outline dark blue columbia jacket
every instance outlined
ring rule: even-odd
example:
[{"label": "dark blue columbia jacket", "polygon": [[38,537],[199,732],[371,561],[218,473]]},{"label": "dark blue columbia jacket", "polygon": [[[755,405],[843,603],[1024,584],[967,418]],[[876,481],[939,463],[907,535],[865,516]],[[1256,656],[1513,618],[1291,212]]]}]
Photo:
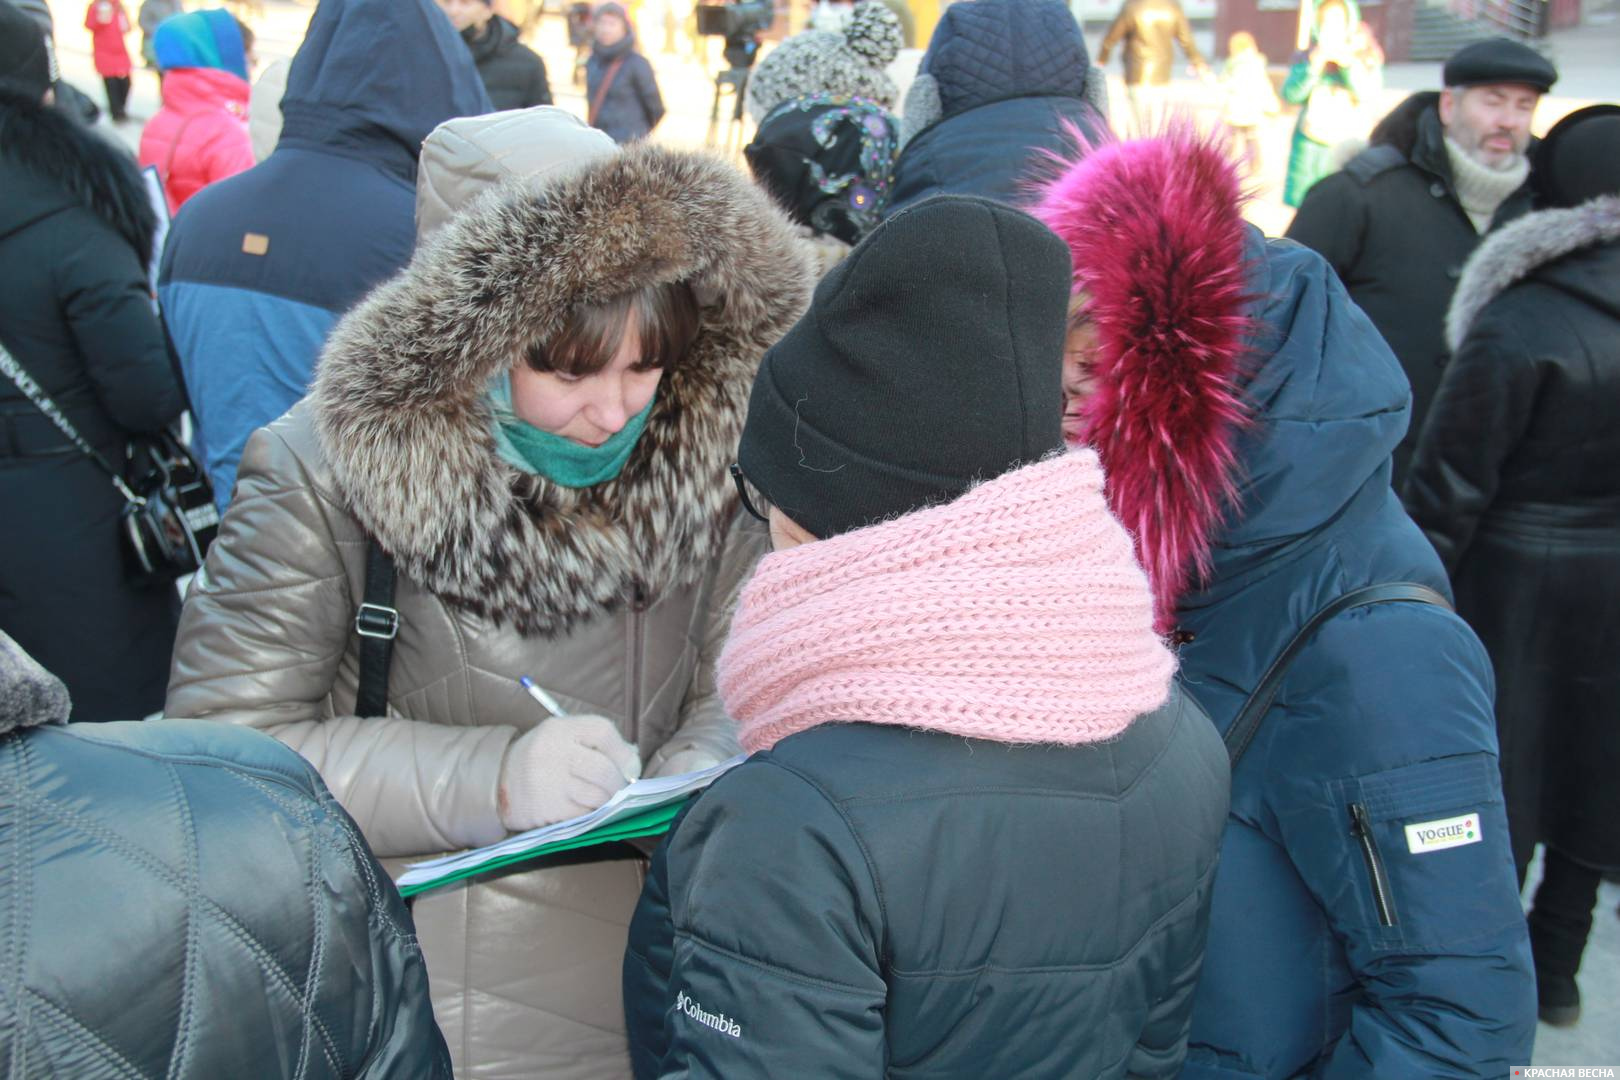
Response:
[{"label": "dark blue columbia jacket", "polygon": [[326,334],[342,313],[408,262],[413,248],[416,165],[421,142],[441,121],[490,111],[490,104],[467,47],[431,0],[321,0],[290,70],[281,106],[284,122],[277,148],[262,164],[202,191],[185,205],[168,237],[160,266],[159,292],[163,313],[190,397],[199,446],[222,511],[227,505],[241,452],[251,432],[277,418],[304,394]]},{"label": "dark blue columbia jacket", "polygon": [[[1395,603],[1348,611],[1327,623],[1291,666],[1276,703],[1232,778],[1232,805],[1218,870],[1205,966],[1196,998],[1186,1080],[1247,1077],[1501,1077],[1530,1060],[1536,1017],[1535,991],[1498,773],[1491,670],[1482,646],[1460,618],[1439,606]],[[1259,359],[1246,392],[1259,417],[1238,444],[1243,474],[1240,507],[1216,542],[1211,585],[1182,602],[1178,623],[1195,637],[1180,653],[1184,684],[1224,732],[1268,665],[1312,614],[1352,588],[1405,580],[1449,592],[1442,565],[1390,490],[1390,457],[1407,427],[1412,395],[1395,357],[1319,255],[1288,241],[1262,241],[1254,233]]]},{"label": "dark blue columbia jacket", "polygon": [[1204,713],[1177,691],[1111,741],[1074,746],[1016,745],[881,724],[834,723],[792,735],[728,773],[690,807],[656,855],[630,930],[624,996],[635,1075],[650,1078],[1051,1078],[1175,1077],[1183,1056],[1227,787],[1226,756]]},{"label": "dark blue columbia jacket", "polygon": [[1066,125],[1072,124],[1088,135],[1107,126],[1088,98],[1088,78],[1093,78],[1083,34],[1062,0],[977,0],[948,8],[921,63],[918,80],[906,100],[908,132],[921,120],[924,126],[905,143],[894,170],[893,191],[886,214],[936,194],[974,194],[1021,206],[1027,204],[1024,187],[1040,169],[1045,152],[1071,149]]}]

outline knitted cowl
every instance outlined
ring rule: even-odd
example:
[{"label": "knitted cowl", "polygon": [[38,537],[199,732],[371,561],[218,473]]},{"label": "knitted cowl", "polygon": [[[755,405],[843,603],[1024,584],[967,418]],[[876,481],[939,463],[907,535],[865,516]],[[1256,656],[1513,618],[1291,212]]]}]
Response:
[{"label": "knitted cowl", "polygon": [[1094,451],[1071,451],[990,480],[947,504],[767,556],[743,591],[717,672],[721,695],[748,751],[767,749],[789,735],[831,722],[883,723],[1013,744],[1080,744],[1106,740],[1167,701],[1175,659],[1152,628],[1152,598],[1127,534],[1106,508],[1101,467]]}]

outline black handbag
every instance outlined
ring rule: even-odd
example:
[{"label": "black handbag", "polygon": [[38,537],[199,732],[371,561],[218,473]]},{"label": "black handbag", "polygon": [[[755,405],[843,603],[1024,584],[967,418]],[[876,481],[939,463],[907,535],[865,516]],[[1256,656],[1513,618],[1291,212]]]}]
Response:
[{"label": "black handbag", "polygon": [[168,430],[131,437],[126,448],[124,471],[116,470],[99,451],[89,444],[50,398],[4,348],[0,346],[0,367],[15,386],[84,454],[107,474],[125,503],[120,520],[120,537],[133,576],[146,581],[171,581],[200,569],[208,548],[217,533],[220,519],[206,473],[186,446]]}]

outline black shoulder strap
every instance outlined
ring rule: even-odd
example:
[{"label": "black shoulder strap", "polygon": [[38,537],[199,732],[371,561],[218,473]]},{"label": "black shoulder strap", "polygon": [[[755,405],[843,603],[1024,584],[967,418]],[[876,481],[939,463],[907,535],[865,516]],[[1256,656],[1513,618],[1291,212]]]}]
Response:
[{"label": "black shoulder strap", "polygon": [[1400,601],[1415,602],[1443,607],[1450,611],[1451,605],[1441,593],[1425,585],[1400,582],[1366,586],[1342,595],[1314,614],[1287,645],[1267,670],[1240,710],[1225,736],[1230,762],[1234,769],[1252,741],[1264,717],[1274,702],[1288,668],[1311,638],[1331,619],[1353,608]]},{"label": "black shoulder strap", "polygon": [[368,538],[364,597],[355,618],[355,631],[360,637],[358,691],[354,715],[366,717],[387,715],[387,693],[393,646],[400,625],[399,614],[394,607],[396,572],[394,561],[382,548],[375,538]]}]

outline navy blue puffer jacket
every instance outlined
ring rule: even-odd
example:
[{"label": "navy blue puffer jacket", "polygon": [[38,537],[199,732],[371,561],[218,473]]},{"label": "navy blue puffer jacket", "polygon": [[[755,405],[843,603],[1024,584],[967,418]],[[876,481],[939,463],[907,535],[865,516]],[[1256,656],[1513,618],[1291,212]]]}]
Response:
[{"label": "navy blue puffer jacket", "polygon": [[[1352,610],[1327,622],[1290,668],[1275,705],[1232,777],[1232,804],[1217,877],[1205,965],[1194,1008],[1187,1080],[1246,1077],[1499,1077],[1530,1060],[1537,1004],[1499,781],[1491,668],[1479,641],[1459,617],[1438,606],[1395,603]],[[1240,439],[1241,504],[1215,542],[1212,583],[1180,603],[1179,626],[1196,636],[1180,653],[1184,684],[1224,732],[1271,661],[1312,614],[1352,588],[1405,580],[1449,591],[1442,565],[1389,489],[1390,455],[1406,430],[1412,394],[1393,355],[1319,255],[1288,241],[1262,241],[1254,233],[1249,246],[1263,334],[1246,394],[1259,418]]]},{"label": "navy blue puffer jacket", "polygon": [[1107,126],[1089,97],[1100,88],[1101,74],[1092,72],[1086,45],[1076,20],[1061,0],[979,0],[949,7],[934,34],[906,102],[905,132],[910,136],[895,167],[893,192],[887,214],[938,193],[976,194],[1019,206],[1026,202],[1024,186],[1039,169],[1045,152],[1062,150],[1071,142],[1065,127],[1071,124],[1088,136]]}]

